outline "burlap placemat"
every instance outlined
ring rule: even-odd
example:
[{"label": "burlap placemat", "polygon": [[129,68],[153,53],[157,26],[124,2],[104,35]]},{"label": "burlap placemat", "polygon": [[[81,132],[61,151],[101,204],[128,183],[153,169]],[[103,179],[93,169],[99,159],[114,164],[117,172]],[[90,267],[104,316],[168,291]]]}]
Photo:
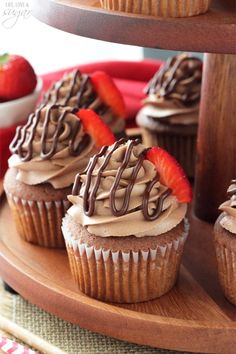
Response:
[{"label": "burlap placemat", "polygon": [[66,322],[52,315],[45,312],[26,301],[21,296],[15,295],[11,295],[4,290],[2,284],[0,284],[0,310],[1,314],[7,317],[23,327],[38,335],[47,341],[60,348],[69,354],[129,354],[173,354],[178,352],[164,350],[154,349],[148,347],[135,345],[120,341],[101,335],[93,333],[92,332]]},{"label": "burlap placemat", "polygon": [[[12,296],[7,292],[3,289],[3,286],[0,278],[0,314],[10,319],[12,319],[13,311],[13,296]],[[11,339],[14,339],[10,335],[0,330],[0,335],[6,336]],[[0,348],[0,352],[1,354],[3,353]]]}]

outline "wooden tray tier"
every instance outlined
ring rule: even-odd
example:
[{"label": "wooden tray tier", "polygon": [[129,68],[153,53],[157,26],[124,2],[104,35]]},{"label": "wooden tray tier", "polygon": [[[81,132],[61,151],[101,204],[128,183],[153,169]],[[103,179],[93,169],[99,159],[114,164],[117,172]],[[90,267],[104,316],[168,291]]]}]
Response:
[{"label": "wooden tray tier", "polygon": [[134,343],[148,345],[154,347],[206,353],[221,353],[234,354],[236,342],[236,308],[226,301],[218,285],[212,237],[212,226],[191,216],[191,233],[186,246],[183,263],[177,285],[166,295],[156,300],[139,304],[119,305],[104,303],[85,296],[75,288],[69,269],[66,251],[45,249],[27,243],[21,240],[17,235],[6,200],[2,200],[0,211],[0,275],[6,282],[26,299],[45,310],[66,320],[96,332]]},{"label": "wooden tray tier", "polygon": [[98,0],[33,0],[33,15],[40,20],[56,28],[78,35],[96,39],[119,43],[163,49],[208,52],[206,53],[236,53],[236,4],[235,0],[212,0],[211,10],[206,14],[183,19],[159,18],[108,11],[102,9]]}]

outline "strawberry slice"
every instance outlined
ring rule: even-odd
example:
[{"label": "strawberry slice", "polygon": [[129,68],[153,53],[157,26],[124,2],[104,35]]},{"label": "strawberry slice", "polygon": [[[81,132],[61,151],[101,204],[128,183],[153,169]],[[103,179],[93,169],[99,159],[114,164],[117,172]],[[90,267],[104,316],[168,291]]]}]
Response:
[{"label": "strawberry slice", "polygon": [[177,161],[165,150],[159,147],[153,147],[147,152],[146,157],[148,160],[154,164],[160,176],[160,182],[162,183],[172,190],[172,192],[176,197],[180,203],[187,203],[191,202],[192,198],[192,190],[189,182],[186,176],[184,171]]},{"label": "strawberry slice", "polygon": [[111,77],[109,76],[104,72],[100,71],[95,71],[90,77],[93,84],[95,90],[100,98],[103,102],[105,105],[110,106],[114,113],[121,117],[125,117],[127,114],[124,101],[122,96]]},{"label": "strawberry slice", "polygon": [[93,110],[87,109],[80,109],[76,114],[82,122],[85,132],[92,136],[95,142],[96,148],[100,148],[105,145],[111,145],[115,142],[115,138],[111,130],[101,119]]}]

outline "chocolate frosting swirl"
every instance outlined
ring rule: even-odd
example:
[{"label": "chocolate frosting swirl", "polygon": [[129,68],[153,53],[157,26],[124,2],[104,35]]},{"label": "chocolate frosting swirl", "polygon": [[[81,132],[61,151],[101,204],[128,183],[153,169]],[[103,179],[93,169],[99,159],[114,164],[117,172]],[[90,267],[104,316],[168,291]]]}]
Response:
[{"label": "chocolate frosting swirl", "polygon": [[230,198],[229,200],[220,205],[219,209],[224,212],[224,216],[221,218],[220,223],[222,227],[234,234],[236,234],[236,179],[232,180],[230,185],[227,191],[227,193]]},{"label": "chocolate frosting swirl", "polygon": [[231,181],[231,185],[229,187],[227,191],[227,194],[231,197],[236,197],[236,181],[235,179]]},{"label": "chocolate frosting swirl", "polygon": [[44,105],[37,109],[35,113],[31,114],[25,126],[18,127],[14,138],[10,146],[10,149],[13,155],[9,161],[9,167],[15,167],[19,170],[17,178],[23,182],[31,185],[45,182],[49,182],[56,188],[62,188],[72,184],[74,175],[76,174],[76,167],[82,170],[86,165],[88,160],[92,153],[96,151],[94,147],[94,143],[91,137],[84,132],[82,123],[75,114],[75,110],[69,107],[64,107],[55,105],[51,106]]},{"label": "chocolate frosting swirl", "polygon": [[92,82],[88,74],[82,74],[79,70],[75,70],[64,75],[61,80],[54,82],[47,92],[45,93],[43,102],[46,104],[58,104],[64,106],[68,106],[79,109],[84,108],[92,109],[98,114],[99,114],[105,123],[110,126],[111,130],[116,133],[120,132],[124,130],[125,123],[123,117],[119,117],[115,115],[111,108],[104,104],[100,98],[95,91]]},{"label": "chocolate frosting swirl", "polygon": [[[66,123],[67,115],[76,113],[76,109],[67,108],[63,108],[54,104],[53,106],[41,106],[41,108],[37,109],[35,113],[31,114],[26,125],[17,127],[16,134],[10,146],[10,150],[13,154],[17,154],[23,162],[31,160],[34,154],[33,147],[35,140],[39,139],[40,134],[40,142],[41,146],[39,154],[42,159],[44,160],[52,158],[58,150],[60,145],[59,142],[66,138],[68,142],[69,152],[72,156],[78,156],[89,143],[91,139],[89,135],[85,134],[79,144],[76,144],[77,136],[83,128],[80,120],[75,115],[73,125],[69,128]],[[45,117],[42,124],[41,117],[45,111]]]},{"label": "chocolate frosting swirl", "polygon": [[[138,237],[145,235],[153,235],[176,225],[183,219],[186,211],[186,205],[181,206],[168,188],[160,183],[160,179],[154,165],[149,161],[145,159],[147,149],[136,140],[127,142],[125,139],[121,139],[110,147],[103,147],[101,151],[91,159],[85,171],[76,177],[72,193],[68,198],[74,205],[69,209],[68,213],[83,225],[88,227],[88,231],[100,236],[125,236],[133,234]],[[167,218],[172,212],[174,216],[173,222],[168,223]]]},{"label": "chocolate frosting swirl", "polygon": [[176,129],[188,126],[195,135],[198,121],[199,108],[202,76],[202,63],[200,59],[189,56],[186,54],[182,54],[172,58],[171,57],[155,75],[148,85],[145,92],[149,95],[143,100],[143,105],[136,118],[137,124],[147,128],[152,131],[161,131],[165,132],[171,124]]},{"label": "chocolate frosting swirl", "polygon": [[[112,155],[120,146],[126,143],[126,139],[121,139],[113,145],[112,149],[108,153],[108,146],[103,147],[99,154],[96,155],[91,159],[87,169],[86,168],[87,179],[85,183],[84,200],[84,213],[88,216],[93,216],[95,209],[96,195],[100,185],[103,173],[108,165]],[[110,192],[110,205],[112,214],[117,217],[125,215],[128,212],[131,195],[132,190],[136,182],[137,177],[145,158],[145,155],[148,149],[144,149],[138,157],[135,165],[130,176],[130,180],[125,188],[124,198],[121,207],[118,209],[116,205],[116,193],[120,187],[122,175],[127,167],[130,163],[130,160],[134,147],[140,144],[139,140],[127,141],[127,149],[125,153],[123,161],[118,169],[112,186]],[[152,181],[149,182],[144,192],[143,203],[142,201],[143,214],[146,220],[154,220],[158,218],[162,211],[162,206],[165,198],[172,193],[168,188],[160,197],[157,201],[156,206],[151,215],[149,214],[148,207],[150,199],[150,194],[153,188],[159,180],[159,176],[155,176]],[[100,157],[105,157],[102,164],[96,173],[96,178],[93,186],[91,189],[92,176],[98,160]],[[79,194],[81,186],[79,182],[80,178],[80,174],[78,174],[75,179],[75,183],[72,194],[75,195]]]},{"label": "chocolate frosting swirl", "polygon": [[185,54],[181,54],[181,55],[170,58],[162,68],[158,71],[150,82],[146,89],[146,93],[150,95],[154,94],[158,97],[162,97],[168,99],[173,99],[181,101],[186,107],[191,106],[195,104],[200,100],[200,95],[202,76],[202,61],[198,58],[192,57]]},{"label": "chocolate frosting swirl", "polygon": [[[65,74],[62,79],[53,83],[49,90],[45,93],[43,103],[46,104],[59,104],[63,106],[68,106],[79,109],[80,108],[88,108],[96,98],[97,95],[93,89],[91,81],[88,75],[84,74],[82,75],[78,69],[73,71]],[[105,109],[105,107],[102,108]]]}]

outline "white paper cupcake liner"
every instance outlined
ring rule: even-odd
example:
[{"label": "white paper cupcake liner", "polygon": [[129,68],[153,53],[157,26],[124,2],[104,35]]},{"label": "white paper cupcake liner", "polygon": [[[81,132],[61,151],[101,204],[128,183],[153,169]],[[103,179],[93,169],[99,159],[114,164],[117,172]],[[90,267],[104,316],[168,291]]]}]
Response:
[{"label": "white paper cupcake liner", "polygon": [[40,246],[51,248],[65,248],[64,240],[61,229],[62,219],[70,205],[70,204],[67,200],[53,201],[48,202],[27,200],[14,196],[8,193],[7,196],[9,205],[12,211],[17,231],[21,237],[23,239],[28,242],[36,244]]},{"label": "white paper cupcake liner", "polygon": [[202,14],[208,10],[211,0],[100,0],[101,6],[106,9],[110,10],[126,12],[130,13],[148,15],[164,17],[187,17]]},{"label": "white paper cupcake liner", "polygon": [[171,242],[153,249],[126,252],[100,248],[98,249],[74,239],[64,224],[62,228],[68,253],[71,271],[74,279],[81,291],[90,296],[104,301],[122,303],[132,303],[145,301],[159,297],[169,291],[175,284],[177,277],[184,245],[188,234],[189,225],[185,220],[185,230],[183,234]]}]

